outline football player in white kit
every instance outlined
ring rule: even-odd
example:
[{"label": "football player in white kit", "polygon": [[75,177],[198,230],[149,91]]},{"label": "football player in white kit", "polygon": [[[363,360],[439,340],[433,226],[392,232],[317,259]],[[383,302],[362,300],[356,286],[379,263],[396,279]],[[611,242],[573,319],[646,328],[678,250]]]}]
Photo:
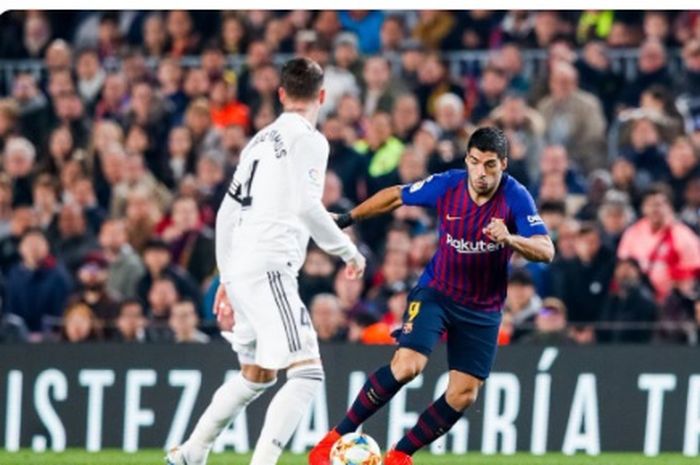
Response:
[{"label": "football player in white kit", "polygon": [[225,382],[217,391],[186,442],[167,453],[166,461],[173,465],[203,465],[217,436],[237,414],[276,382],[278,370],[286,369],[287,379],[271,401],[250,465],[274,465],[324,380],[316,334],[307,311],[298,294],[296,274],[303,264],[310,236],[327,253],[341,257],[347,263],[346,272],[358,280],[364,271],[365,260],[350,239],[337,226],[321,202],[329,148],[328,142],[315,128],[319,110],[324,100],[322,67],[308,58],[293,58],[282,67],[279,95],[284,111],[274,122],[256,134],[244,149],[227,195],[218,210],[216,224],[216,257],[222,283],[217,292],[214,312],[227,315],[235,308],[235,325],[230,339],[242,365],[239,375]]}]

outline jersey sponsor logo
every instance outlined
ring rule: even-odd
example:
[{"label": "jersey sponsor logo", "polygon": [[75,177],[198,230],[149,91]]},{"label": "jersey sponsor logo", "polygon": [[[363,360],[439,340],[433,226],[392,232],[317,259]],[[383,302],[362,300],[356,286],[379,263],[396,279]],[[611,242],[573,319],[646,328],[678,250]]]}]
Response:
[{"label": "jersey sponsor logo", "polygon": [[541,225],[545,224],[544,223],[540,216],[537,214],[533,215],[529,215],[527,216],[527,220],[530,226]]},{"label": "jersey sponsor logo", "polygon": [[409,192],[413,193],[421,189],[424,185],[432,180],[433,176],[432,174],[431,176],[430,176],[424,180],[423,180],[413,183],[409,189]]},{"label": "jersey sponsor logo", "polygon": [[463,218],[460,216],[452,216],[449,214],[446,215],[446,220],[449,221],[453,221],[458,220]]},{"label": "jersey sponsor logo", "polygon": [[473,254],[497,252],[505,247],[505,245],[491,242],[487,242],[483,240],[475,241],[466,241],[463,239],[458,239],[454,238],[448,233],[446,236],[446,241],[448,245],[455,249],[458,253],[465,254]]}]

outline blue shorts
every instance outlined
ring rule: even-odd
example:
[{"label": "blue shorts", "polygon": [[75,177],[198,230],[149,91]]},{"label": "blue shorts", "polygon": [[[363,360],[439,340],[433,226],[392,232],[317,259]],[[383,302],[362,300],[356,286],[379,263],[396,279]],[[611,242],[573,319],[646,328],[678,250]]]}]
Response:
[{"label": "blue shorts", "polygon": [[449,369],[469,374],[483,380],[488,377],[494,362],[497,349],[497,339],[501,318],[501,311],[489,312],[473,310],[458,304],[448,297],[429,287],[415,286],[408,295],[408,308],[404,315],[402,328],[397,336],[399,347],[409,348],[428,356],[443,334],[447,333],[447,352]]}]

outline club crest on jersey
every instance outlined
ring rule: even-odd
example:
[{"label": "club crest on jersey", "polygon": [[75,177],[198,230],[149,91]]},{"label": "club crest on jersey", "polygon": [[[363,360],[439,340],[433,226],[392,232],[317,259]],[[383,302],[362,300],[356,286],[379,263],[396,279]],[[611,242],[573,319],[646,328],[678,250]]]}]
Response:
[{"label": "club crest on jersey", "polygon": [[487,242],[483,240],[475,241],[466,241],[463,239],[459,239],[453,238],[450,234],[446,234],[446,243],[453,248],[459,253],[464,254],[469,254],[488,253],[495,252],[505,247],[505,245],[491,242]]},{"label": "club crest on jersey", "polygon": [[432,175],[430,176],[424,180],[419,181],[412,184],[409,189],[409,192],[413,193],[421,189],[424,185],[432,180],[433,176]]},{"label": "club crest on jersey", "polygon": [[312,168],[308,170],[308,175],[311,182],[316,185],[320,185],[320,178],[321,178],[319,170],[316,169],[316,168]]}]

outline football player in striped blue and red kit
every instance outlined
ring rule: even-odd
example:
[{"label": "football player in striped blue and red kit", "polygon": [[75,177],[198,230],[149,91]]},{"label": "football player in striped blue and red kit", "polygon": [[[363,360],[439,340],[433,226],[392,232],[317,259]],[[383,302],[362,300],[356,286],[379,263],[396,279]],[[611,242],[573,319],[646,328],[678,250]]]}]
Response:
[{"label": "football player in striped blue and red kit", "polygon": [[411,465],[413,453],[447,432],[475,400],[479,389],[489,374],[496,354],[497,338],[506,291],[508,262],[514,250],[531,261],[552,262],[555,248],[527,190],[506,173],[508,145],[505,134],[497,128],[485,127],[475,131],[468,142],[465,170],[451,170],[409,185],[389,187],[379,192],[336,220],[341,227],[375,216],[390,212],[404,204],[436,208],[439,225],[439,247],[416,286],[410,292],[402,329],[397,337],[399,346],[390,363],[371,374],[345,417],[309,454],[309,465],[328,465],[331,445],[342,435],[352,431],[389,401],[401,387],[417,376],[426,366],[431,351],[443,333],[447,333],[449,380],[446,392],[422,413],[417,422],[385,457],[384,465]]}]

